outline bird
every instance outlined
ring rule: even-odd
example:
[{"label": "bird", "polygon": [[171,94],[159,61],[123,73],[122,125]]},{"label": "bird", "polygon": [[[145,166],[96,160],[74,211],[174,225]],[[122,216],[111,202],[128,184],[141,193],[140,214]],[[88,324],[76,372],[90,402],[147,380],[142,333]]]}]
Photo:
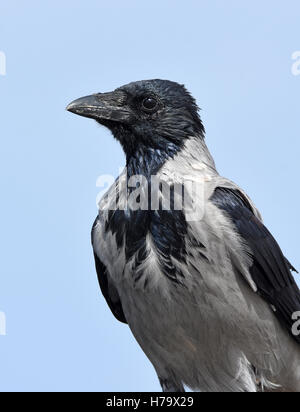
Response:
[{"label": "bird", "polygon": [[284,255],[279,245],[264,224],[260,213],[248,195],[232,181],[220,175],[206,143],[206,134],[197,102],[184,85],[169,80],[153,79],[133,82],[107,93],[98,93],[75,100],[66,108],[69,112],[92,119],[109,130],[122,146],[127,165],[99,203],[99,211],[92,229],[92,242],[97,274],[102,293],[112,313],[118,321],[128,325],[137,342],[155,369],[163,392],[183,392],[187,390],[202,392],[300,392],[300,333],[297,321],[300,317],[300,292],[293,272],[297,271]]}]

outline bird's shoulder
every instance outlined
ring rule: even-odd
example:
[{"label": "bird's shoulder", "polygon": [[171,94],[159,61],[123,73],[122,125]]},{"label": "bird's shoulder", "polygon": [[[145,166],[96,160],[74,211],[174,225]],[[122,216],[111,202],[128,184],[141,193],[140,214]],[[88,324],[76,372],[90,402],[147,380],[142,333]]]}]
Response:
[{"label": "bird's shoulder", "polygon": [[[300,292],[292,273],[295,269],[285,257],[280,247],[277,242],[256,213],[251,203],[245,195],[237,188],[220,187],[215,188],[214,192],[211,197],[211,201],[217,208],[223,212],[233,225],[235,230],[247,247],[246,253],[251,257],[251,264],[249,270],[251,277],[261,297],[270,304],[279,320],[287,327],[291,334],[294,322],[294,314],[300,310]],[[297,340],[300,344],[300,336],[293,336]]]}]

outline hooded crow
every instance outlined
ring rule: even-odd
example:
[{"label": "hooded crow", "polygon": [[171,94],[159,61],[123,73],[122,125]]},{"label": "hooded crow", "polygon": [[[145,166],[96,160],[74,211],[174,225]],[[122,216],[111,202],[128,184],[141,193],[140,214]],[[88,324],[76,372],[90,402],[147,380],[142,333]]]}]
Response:
[{"label": "hooded crow", "polygon": [[219,392],[300,391],[300,292],[292,274],[295,269],[284,256],[276,241],[264,225],[260,214],[246,193],[235,184],[219,175],[205,142],[205,132],[196,102],[184,86],[165,80],[150,80],[131,83],[108,93],[97,94],[76,100],[67,107],[68,111],[90,118],[107,127],[123,147],[126,157],[126,167],[114,184],[99,203],[99,213],[92,229],[92,241],[97,272],[101,290],[113,314],[119,321],[128,324],[137,341],[153,365],[164,392],[183,392],[185,387],[198,391]]}]

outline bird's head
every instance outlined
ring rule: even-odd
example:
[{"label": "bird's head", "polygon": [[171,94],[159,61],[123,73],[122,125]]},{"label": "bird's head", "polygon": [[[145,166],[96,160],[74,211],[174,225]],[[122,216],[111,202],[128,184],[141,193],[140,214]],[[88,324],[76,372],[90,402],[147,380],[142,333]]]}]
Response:
[{"label": "bird's head", "polygon": [[148,80],[135,82],[121,87],[110,93],[100,93],[78,99],[71,103],[66,109],[70,112],[93,119],[110,129],[116,139],[120,141],[126,154],[129,158],[138,150],[149,149],[173,153],[179,150],[188,138],[198,136],[201,140],[204,136],[204,129],[198,112],[198,108],[194,99],[184,86],[174,82],[163,80]]}]

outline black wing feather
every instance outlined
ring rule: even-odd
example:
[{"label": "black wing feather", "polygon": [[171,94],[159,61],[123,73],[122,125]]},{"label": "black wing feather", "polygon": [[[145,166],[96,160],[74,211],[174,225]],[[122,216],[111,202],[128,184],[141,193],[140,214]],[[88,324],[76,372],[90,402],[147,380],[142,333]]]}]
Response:
[{"label": "black wing feather", "polygon": [[[108,275],[107,269],[105,265],[101,261],[95,252],[94,253],[96,270],[100,287],[103,295],[108,305],[116,319],[123,323],[127,324],[127,322],[123,310],[120,298],[117,290],[111,281]],[[98,217],[93,225],[92,234],[92,245],[93,243],[93,232],[96,225],[98,221]]]},{"label": "black wing feather", "polygon": [[[258,288],[259,294],[271,305],[276,309],[275,313],[278,319],[286,326],[291,335],[294,322],[292,315],[296,312],[300,311],[300,292],[291,271],[297,271],[284,256],[277,242],[268,230],[259,219],[255,216],[249,203],[245,197],[237,190],[219,187],[215,191],[211,199],[215,205],[227,213],[234,224],[237,231],[250,248],[253,262],[250,272],[252,277]],[[300,336],[296,336],[292,335],[295,340],[300,344]]]}]

